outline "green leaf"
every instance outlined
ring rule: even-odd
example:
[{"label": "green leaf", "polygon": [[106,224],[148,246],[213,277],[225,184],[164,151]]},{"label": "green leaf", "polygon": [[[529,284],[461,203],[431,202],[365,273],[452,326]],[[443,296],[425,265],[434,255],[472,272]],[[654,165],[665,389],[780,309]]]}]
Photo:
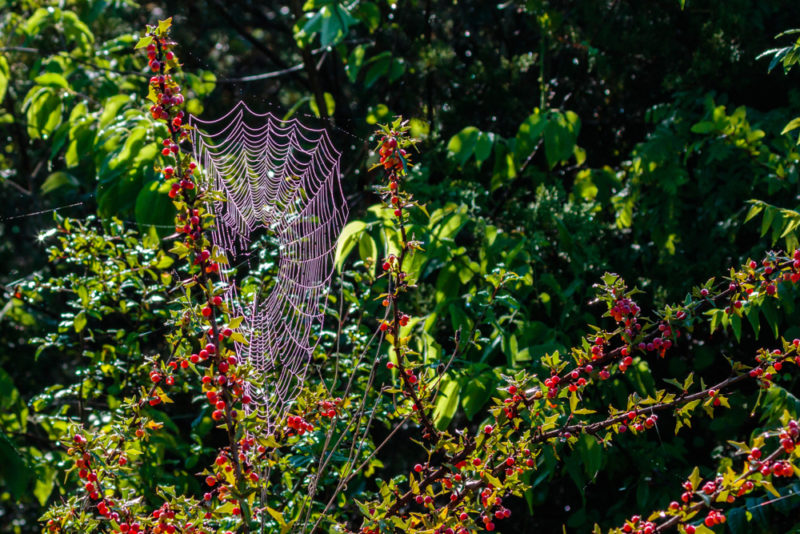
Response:
[{"label": "green leaf", "polygon": [[731,314],[731,326],[734,334],[737,340],[737,342],[741,341],[741,337],[742,321],[741,316],[737,314]]},{"label": "green leaf", "polygon": [[51,87],[56,88],[61,88],[68,89],[69,85],[66,79],[60,74],[49,72],[38,76],[34,79],[35,83],[41,86]]},{"label": "green leaf", "polygon": [[533,154],[538,145],[547,122],[545,118],[538,109],[533,113],[520,125],[515,139],[514,150],[514,158],[517,168],[521,167]]},{"label": "green leaf", "polygon": [[9,491],[14,499],[19,499],[25,494],[30,479],[33,474],[11,440],[6,435],[1,429],[0,431],[0,481],[1,485]]},{"label": "green leaf", "polygon": [[139,40],[135,46],[134,49],[139,49],[147,47],[153,40],[153,36],[149,35],[148,35],[139,39]]},{"label": "green leaf", "polygon": [[137,223],[144,232],[151,227],[155,228],[157,234],[162,239],[174,231],[173,227],[175,214],[175,209],[174,205],[165,192],[159,191],[160,181],[153,180],[143,186],[137,196],[134,210]]},{"label": "green leaf", "polygon": [[767,298],[762,302],[761,309],[767,323],[770,327],[775,338],[779,339],[779,320],[777,306],[775,299],[771,298]]},{"label": "green leaf", "polygon": [[272,518],[277,522],[278,522],[280,526],[284,526],[286,524],[284,519],[282,513],[268,506],[267,507],[267,511]]},{"label": "green leaf", "polygon": [[699,134],[707,134],[716,131],[717,127],[715,123],[710,121],[702,121],[695,124],[691,127],[691,132]]},{"label": "green leaf", "polygon": [[[333,116],[335,109],[335,101],[333,96],[331,93],[325,92],[323,96],[327,112],[327,116]],[[319,108],[317,104],[316,98],[310,98],[309,103],[311,110],[318,119],[321,116]]]},{"label": "green leaf", "polygon": [[340,235],[334,260],[334,264],[338,272],[341,273],[343,264],[347,257],[353,249],[360,241],[361,235],[368,226],[362,221],[357,220],[350,222],[345,226]]},{"label": "green leaf", "polygon": [[495,139],[495,134],[487,132],[480,132],[475,145],[474,153],[476,162],[479,167],[489,158]]},{"label": "green leaf", "polygon": [[470,420],[476,415],[491,397],[494,385],[494,375],[490,373],[483,373],[466,384],[462,391],[461,404],[467,418]]},{"label": "green leaf", "polygon": [[378,258],[378,248],[373,238],[368,233],[363,232],[359,240],[359,255],[364,262],[370,261],[377,262]]},{"label": "green leaf", "polygon": [[370,65],[365,75],[364,82],[364,86],[369,89],[377,80],[379,78],[387,73],[392,63],[391,53],[384,52],[372,58],[366,63]]},{"label": "green leaf", "polygon": [[457,134],[451,138],[447,146],[449,155],[454,159],[459,166],[463,166],[475,150],[481,132],[475,126],[468,126],[463,129]]},{"label": "green leaf", "polygon": [[336,44],[348,34],[349,27],[359,22],[344,7],[338,4],[327,4],[314,14],[309,16],[302,28],[295,36],[298,40],[304,41],[306,37],[312,36],[318,33],[320,36],[320,42],[322,49]]},{"label": "green leaf", "polygon": [[37,468],[37,471],[33,490],[33,494],[37,499],[41,506],[45,506],[54,487],[55,479],[58,471],[48,465],[43,465]]},{"label": "green leaf", "polygon": [[72,175],[63,171],[59,171],[50,174],[41,185],[41,192],[44,194],[48,194],[56,190],[66,186],[74,188],[78,187],[81,183]]},{"label": "green leaf", "polygon": [[353,13],[356,18],[363,22],[370,32],[371,33],[375,31],[380,25],[380,9],[375,3],[363,1],[358,3]]},{"label": "green leaf", "polygon": [[763,205],[757,202],[753,202],[746,216],[744,221],[745,223],[760,213],[763,209]]},{"label": "green leaf", "polygon": [[771,206],[767,206],[765,210],[764,215],[762,219],[761,232],[761,237],[764,237],[769,230],[772,223],[777,213],[777,209]]},{"label": "green leaf", "polygon": [[74,318],[73,322],[73,326],[76,333],[79,333],[86,327],[87,323],[86,315],[84,310],[81,310]]},{"label": "green leaf", "polygon": [[458,406],[460,385],[459,381],[448,375],[445,375],[442,380],[442,385],[437,398],[433,416],[435,425],[437,429],[442,430],[446,429],[449,425],[456,412]]},{"label": "green leaf", "polygon": [[760,329],[759,312],[759,308],[755,306],[750,306],[745,314],[747,317],[754,331],[756,339],[758,339]]},{"label": "green leaf", "polygon": [[699,468],[695,466],[688,478],[688,480],[692,485],[693,488],[698,489],[700,488],[700,484],[701,480]]},{"label": "green leaf", "polygon": [[590,481],[596,476],[602,466],[603,456],[603,451],[602,447],[595,438],[587,434],[581,434],[579,441],[576,447],[581,457],[585,473]]},{"label": "green leaf", "polygon": [[0,105],[4,99],[7,89],[10,78],[10,71],[8,63],[6,57],[0,54]]},{"label": "green leaf", "polygon": [[345,69],[348,78],[351,83],[355,83],[358,77],[359,72],[364,64],[366,49],[366,45],[359,45],[354,47],[349,56],[346,63]]},{"label": "green leaf", "polygon": [[577,116],[572,112],[567,112],[567,114],[553,113],[549,116],[544,129],[544,135],[545,153],[548,164],[551,169],[555,167],[559,162],[567,159],[573,154],[577,135],[576,129],[573,122],[569,121],[567,115],[571,113],[577,121]]},{"label": "green leaf", "polygon": [[27,108],[26,115],[28,124],[27,127],[28,135],[33,139],[38,139],[52,134],[61,122],[63,109],[63,101],[55,92],[48,88],[35,86],[28,94],[26,98],[26,104]]},{"label": "green leaf", "polygon": [[97,126],[98,130],[104,130],[111,122],[111,121],[119,117],[121,108],[127,104],[131,104],[132,102],[131,98],[127,95],[120,95],[118,94],[106,99],[103,104],[103,111],[99,118]]},{"label": "green leaf", "polygon": [[169,30],[172,24],[172,17],[167,18],[158,22],[158,29],[157,27],[158,32],[163,34]]},{"label": "green leaf", "polygon": [[795,129],[800,128],[800,117],[797,117],[789,122],[783,129],[781,132],[781,136]]}]

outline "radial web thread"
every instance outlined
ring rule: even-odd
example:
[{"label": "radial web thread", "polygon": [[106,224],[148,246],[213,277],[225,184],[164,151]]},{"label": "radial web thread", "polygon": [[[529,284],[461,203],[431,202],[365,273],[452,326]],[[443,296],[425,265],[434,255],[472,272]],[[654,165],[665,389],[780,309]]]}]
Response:
[{"label": "radial web thread", "polygon": [[[307,128],[296,119],[283,121],[269,113],[256,114],[240,101],[226,116],[208,122],[192,116],[195,157],[214,191],[221,192],[226,200],[210,202],[209,208],[216,217],[211,241],[229,263],[221,271],[221,278],[226,284],[226,300],[234,313],[244,317],[241,329],[249,344],[236,344],[236,353],[250,360],[261,376],[246,386],[260,413],[266,417],[271,432],[274,421],[285,414],[304,379],[309,360],[318,340],[318,332],[322,324],[325,298],[331,282],[335,247],[348,212],[340,181],[340,154],[334,147],[326,130]],[[254,234],[261,230],[269,232],[278,242],[279,259],[273,288],[265,297],[257,295],[249,302],[242,302],[234,279],[236,258],[247,254]]]}]

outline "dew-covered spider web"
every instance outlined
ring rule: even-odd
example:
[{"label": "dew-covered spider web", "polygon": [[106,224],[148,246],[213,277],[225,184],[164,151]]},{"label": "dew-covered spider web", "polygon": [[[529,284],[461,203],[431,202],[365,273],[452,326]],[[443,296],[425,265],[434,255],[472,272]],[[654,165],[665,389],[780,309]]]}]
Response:
[{"label": "dew-covered spider web", "polygon": [[[236,343],[236,353],[248,359],[259,372],[258,380],[249,380],[246,389],[271,430],[275,421],[284,415],[302,383],[323,322],[324,306],[332,275],[335,247],[348,212],[340,181],[340,154],[334,147],[326,130],[308,128],[295,119],[283,121],[269,113],[257,115],[241,101],[226,115],[216,120],[207,121],[192,117],[195,157],[213,191],[221,193],[225,200],[210,201],[209,208],[216,217],[211,240],[228,261],[221,271],[222,281],[227,284],[226,299],[234,314],[245,317],[240,329],[249,343]],[[241,259],[257,254],[264,258],[265,244],[270,244],[277,253],[269,280],[263,280],[260,287],[242,284]]]}]

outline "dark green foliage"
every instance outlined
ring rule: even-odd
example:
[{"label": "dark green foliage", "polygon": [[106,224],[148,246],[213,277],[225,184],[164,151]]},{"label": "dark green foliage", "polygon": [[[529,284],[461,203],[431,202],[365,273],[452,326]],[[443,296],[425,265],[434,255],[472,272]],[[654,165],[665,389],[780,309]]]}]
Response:
[{"label": "dark green foliage", "polygon": [[[337,280],[310,387],[319,389],[337,369],[343,381],[355,374],[361,393],[368,385],[359,358],[382,310],[375,264],[397,246],[383,229],[389,214],[377,207],[368,138],[375,122],[387,122],[397,113],[411,118],[412,134],[422,139],[407,188],[427,212],[414,214],[409,229],[426,252],[413,256],[418,288],[409,304],[414,342],[433,370],[454,351],[456,331],[466,343],[444,378],[435,423],[481,425],[502,373],[521,368],[542,372],[540,357],[578,343],[603,311],[589,304],[601,274],[613,270],[644,291],[644,305],[681,301],[690,288],[773,246],[797,248],[798,149],[790,121],[800,113],[799,70],[780,72],[798,61],[794,35],[782,37],[770,58],[755,60],[800,13],[797,2],[696,1],[620,2],[404,2],[295,2],[288,5],[250,1],[164,2],[159,14],[126,2],[84,1],[57,3],[32,0],[1,8],[0,102],[4,149],[0,154],[0,248],[5,300],[0,319],[0,522],[14,532],[37,532],[36,518],[73,483],[56,474],[63,452],[55,443],[70,417],[99,423],[147,380],[148,356],[165,351],[164,328],[173,322],[174,298],[147,266],[169,267],[162,240],[170,233],[173,211],[152,168],[164,131],[155,128],[142,103],[147,86],[144,59],[133,53],[138,27],[172,13],[193,113],[215,118],[241,97],[256,110],[297,117],[315,127],[329,127],[343,153],[343,178],[353,213],[340,245]],[[570,451],[547,452],[526,499],[511,502],[514,513],[504,530],[589,531],[595,521],[608,528],[631,514],[667,504],[695,462],[708,474],[727,462],[726,442],[773,425],[785,407],[797,417],[797,378],[785,377],[761,403],[761,420],[749,416],[759,392],[748,391],[742,403],[673,437],[671,420],[658,436],[625,440],[608,452],[587,441]],[[800,338],[797,307],[766,304],[726,330],[685,340],[679,356],[639,367],[605,385],[593,402],[598,410],[664,386],[663,379],[695,372],[710,382],[730,372],[723,356],[735,350],[740,359],[781,335]],[[163,484],[200,495],[199,466],[212,460],[206,437],[214,439],[207,409],[192,400],[188,384],[146,452],[153,460],[141,475],[146,493]],[[374,477],[391,478],[419,461],[417,449],[385,450],[365,476],[354,479],[337,515],[354,517],[354,501],[375,492]],[[796,522],[797,498],[775,504],[750,503],[728,519],[733,532],[785,531]],[[283,488],[272,505],[290,515],[309,468],[308,457],[294,452],[280,458]],[[394,417],[381,407],[371,441],[380,441]],[[336,480],[330,472],[320,485],[329,490]],[[276,74],[251,82],[242,78],[263,73]],[[43,211],[57,208],[71,223]],[[346,322],[337,344],[336,321]],[[388,372],[380,365],[378,379],[388,382]]]}]

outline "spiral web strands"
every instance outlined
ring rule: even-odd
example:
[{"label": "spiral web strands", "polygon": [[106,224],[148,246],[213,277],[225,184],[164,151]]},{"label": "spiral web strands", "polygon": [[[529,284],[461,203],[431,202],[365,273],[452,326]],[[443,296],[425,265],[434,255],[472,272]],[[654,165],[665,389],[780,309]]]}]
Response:
[{"label": "spiral web strands", "polygon": [[[348,213],[340,182],[339,152],[335,149],[326,131],[307,128],[296,119],[283,121],[269,113],[256,114],[240,101],[228,114],[216,120],[205,121],[192,116],[195,156],[213,190],[223,193],[225,201],[212,201],[209,208],[216,217],[211,239],[218,253],[224,254],[229,264],[221,270],[221,278],[226,284],[226,300],[234,313],[244,317],[241,329],[249,344],[236,344],[237,354],[250,360],[259,373],[259,381],[250,381],[246,388],[259,414],[265,417],[270,433],[275,420],[284,416],[302,383],[323,319],[323,303],[331,281],[336,243]],[[255,233],[262,230],[270,233],[279,242],[277,273],[272,290],[264,297],[257,291],[251,302],[242,302],[230,267],[248,251]]]}]

